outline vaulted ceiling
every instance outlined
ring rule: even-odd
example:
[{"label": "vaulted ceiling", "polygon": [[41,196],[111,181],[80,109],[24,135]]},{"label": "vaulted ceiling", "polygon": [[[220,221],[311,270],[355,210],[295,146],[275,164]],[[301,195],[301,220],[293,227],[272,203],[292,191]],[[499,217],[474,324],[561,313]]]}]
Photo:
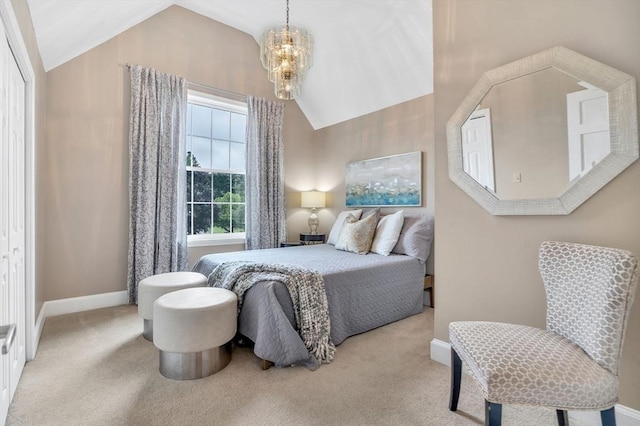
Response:
[{"label": "vaulted ceiling", "polygon": [[[290,24],[306,28],[312,35],[315,43],[314,64],[308,73],[300,96],[296,101],[313,127],[318,129],[432,93],[433,79],[432,0],[290,0]],[[39,49],[46,72],[93,48],[172,5],[178,5],[250,34],[258,42],[263,31],[272,26],[284,23],[286,12],[286,0],[28,0]]]}]

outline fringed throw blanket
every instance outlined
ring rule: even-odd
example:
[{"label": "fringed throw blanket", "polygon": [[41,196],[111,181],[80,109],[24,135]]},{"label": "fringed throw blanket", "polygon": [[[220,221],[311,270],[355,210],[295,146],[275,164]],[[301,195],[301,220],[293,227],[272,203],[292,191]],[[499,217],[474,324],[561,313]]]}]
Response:
[{"label": "fringed throw blanket", "polygon": [[222,263],[208,276],[208,286],[224,288],[233,291],[238,297],[238,311],[242,306],[244,293],[256,283],[263,281],[274,281],[283,283],[288,290],[293,304],[298,331],[307,349],[320,363],[328,363],[333,360],[335,353],[335,346],[330,340],[330,322],[326,294],[322,275],[312,270],[291,265],[258,263],[245,261],[233,261]]}]

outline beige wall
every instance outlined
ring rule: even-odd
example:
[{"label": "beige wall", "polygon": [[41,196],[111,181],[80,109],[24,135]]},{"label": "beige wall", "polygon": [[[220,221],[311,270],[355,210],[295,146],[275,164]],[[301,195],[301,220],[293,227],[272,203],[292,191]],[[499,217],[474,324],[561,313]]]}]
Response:
[{"label": "beige wall", "polygon": [[[46,202],[44,269],[45,278],[43,300],[50,300],[126,290],[128,233],[128,141],[129,75],[123,64],[138,64],[185,77],[190,81],[229,91],[274,99],[273,89],[259,60],[259,46],[249,35],[179,7],[173,6],[95,48],[47,73],[47,137],[48,155],[44,166]],[[310,153],[312,129],[295,102],[287,102],[285,112],[285,165],[287,186],[307,178],[307,170],[312,168]]]},{"label": "beige wall", "polygon": [[[423,171],[422,194],[423,206],[419,208],[404,208],[406,212],[434,212],[434,165],[435,159],[433,145],[433,95],[428,95],[354,119],[315,131],[313,148],[315,161],[316,186],[319,190],[328,191],[327,208],[320,210],[318,214],[320,222],[319,231],[328,233],[339,212],[345,209],[345,170],[348,162],[416,151],[422,151]],[[305,229],[308,212],[300,211],[301,220]],[[290,231],[289,238],[293,240],[298,239]],[[428,266],[430,273],[433,269]]]},{"label": "beige wall", "polygon": [[37,319],[45,299],[43,287],[44,265],[45,254],[44,249],[44,224],[46,213],[44,198],[46,194],[45,182],[47,177],[42,173],[46,160],[45,128],[46,118],[46,76],[37,46],[30,13],[26,1],[12,0],[11,4],[17,19],[29,56],[35,75],[35,156],[36,214],[36,250],[35,281],[35,319]]},{"label": "beige wall", "polygon": [[[640,81],[640,2],[633,0],[604,1],[576,0],[553,1],[548,0],[501,1],[493,0],[434,0],[435,81],[436,211],[435,266],[438,285],[435,316],[435,338],[448,342],[448,323],[455,320],[490,320],[514,322],[545,327],[544,291],[537,269],[537,250],[542,240],[561,240],[624,248],[640,254],[640,162],[636,162],[571,214],[566,216],[499,217],[490,215],[447,178],[446,122],[481,74],[485,71],[556,45],[562,45],[634,76]],[[635,300],[622,359],[620,403],[635,409],[640,408],[640,304]]]}]

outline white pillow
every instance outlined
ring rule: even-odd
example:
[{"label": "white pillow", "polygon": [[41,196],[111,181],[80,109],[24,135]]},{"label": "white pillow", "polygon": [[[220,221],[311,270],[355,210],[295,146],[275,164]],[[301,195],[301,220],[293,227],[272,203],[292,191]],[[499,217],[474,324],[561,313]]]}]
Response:
[{"label": "white pillow", "polygon": [[381,217],[378,223],[370,251],[376,253],[387,256],[391,253],[397,242],[404,222],[404,214],[403,209],[393,214]]},{"label": "white pillow", "polygon": [[348,214],[352,214],[356,219],[360,219],[362,212],[361,208],[357,210],[350,210],[339,213],[338,217],[333,225],[328,237],[327,242],[329,244],[335,245],[337,243],[343,223]]}]

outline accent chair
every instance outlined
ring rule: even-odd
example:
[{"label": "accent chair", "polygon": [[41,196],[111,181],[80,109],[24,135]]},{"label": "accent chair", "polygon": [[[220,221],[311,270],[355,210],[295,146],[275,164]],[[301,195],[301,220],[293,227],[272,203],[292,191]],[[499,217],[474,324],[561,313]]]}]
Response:
[{"label": "accent chair", "polygon": [[543,242],[539,251],[539,270],[545,287],[547,308],[546,330],[527,326],[495,322],[463,321],[449,323],[449,334],[451,345],[451,379],[450,410],[457,411],[463,361],[469,368],[469,372],[482,391],[485,401],[485,425],[496,426],[501,424],[502,404],[520,404],[555,408],[559,426],[568,425],[567,410],[599,410],[603,426],[615,425],[614,406],[618,399],[619,367],[626,326],[638,279],[638,258],[630,252],[618,249],[563,242]]}]

